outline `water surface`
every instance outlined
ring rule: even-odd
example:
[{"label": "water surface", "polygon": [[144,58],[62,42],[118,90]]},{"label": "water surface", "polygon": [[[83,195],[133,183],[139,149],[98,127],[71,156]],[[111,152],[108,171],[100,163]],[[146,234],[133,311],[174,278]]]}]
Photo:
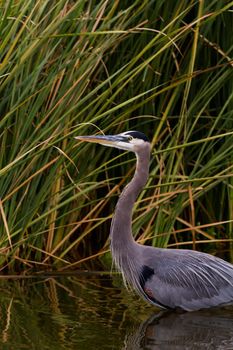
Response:
[{"label": "water surface", "polygon": [[148,350],[157,349],[175,349],[233,349],[233,308],[226,308],[188,313],[165,313],[145,304],[142,300],[128,294],[125,289],[114,286],[115,282],[107,276],[96,275],[74,275],[70,276],[23,279],[0,279],[0,349],[92,349],[96,350],[101,349],[144,349]]}]

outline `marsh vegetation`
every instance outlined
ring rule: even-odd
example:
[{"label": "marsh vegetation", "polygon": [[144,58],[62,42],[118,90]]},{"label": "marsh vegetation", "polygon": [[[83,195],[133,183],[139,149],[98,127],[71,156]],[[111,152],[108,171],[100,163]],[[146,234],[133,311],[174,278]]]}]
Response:
[{"label": "marsh vegetation", "polygon": [[182,1],[177,2],[159,1],[55,1],[1,1],[0,44],[0,231],[0,266],[2,271],[31,271],[44,269],[65,270],[108,262],[108,238],[110,222],[117,196],[132,174],[135,161],[131,154],[121,154],[117,151],[76,142],[73,136],[96,133],[100,130],[106,133],[115,133],[131,129],[142,130],[150,139],[153,145],[149,180],[135,207],[133,227],[135,238],[142,243],[163,247],[184,247],[214,252],[219,250],[232,252],[233,226],[233,72],[232,15],[233,1]]}]

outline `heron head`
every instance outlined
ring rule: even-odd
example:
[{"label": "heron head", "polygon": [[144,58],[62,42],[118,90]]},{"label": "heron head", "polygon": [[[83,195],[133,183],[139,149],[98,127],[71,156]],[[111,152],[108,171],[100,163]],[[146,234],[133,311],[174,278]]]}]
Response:
[{"label": "heron head", "polygon": [[107,146],[116,148],[124,150],[131,151],[136,153],[145,147],[149,147],[147,146],[150,145],[149,141],[146,135],[145,136],[142,132],[136,131],[128,131],[115,135],[106,135],[84,136],[78,136],[74,138],[83,141],[97,143]]}]

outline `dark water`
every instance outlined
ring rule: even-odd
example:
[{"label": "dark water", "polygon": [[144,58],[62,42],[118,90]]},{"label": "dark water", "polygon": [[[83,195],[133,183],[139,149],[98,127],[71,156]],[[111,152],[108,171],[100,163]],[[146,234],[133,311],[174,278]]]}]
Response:
[{"label": "dark water", "polygon": [[84,276],[76,275],[71,276],[24,279],[0,279],[0,349],[95,349],[130,349],[134,350],[141,349],[151,350],[182,349],[233,349],[233,307],[229,308],[178,314],[174,313],[162,313],[152,307],[148,307],[143,301],[129,295],[124,289],[117,288],[109,277],[94,275]]}]

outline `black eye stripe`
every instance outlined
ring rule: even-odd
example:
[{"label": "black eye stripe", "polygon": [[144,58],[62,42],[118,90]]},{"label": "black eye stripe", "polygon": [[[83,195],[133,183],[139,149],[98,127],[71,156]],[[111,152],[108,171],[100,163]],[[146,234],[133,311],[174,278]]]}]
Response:
[{"label": "black eye stripe", "polygon": [[134,138],[141,139],[147,142],[149,142],[149,140],[146,135],[141,132],[137,131],[129,131],[125,133],[126,136],[130,136]]}]

